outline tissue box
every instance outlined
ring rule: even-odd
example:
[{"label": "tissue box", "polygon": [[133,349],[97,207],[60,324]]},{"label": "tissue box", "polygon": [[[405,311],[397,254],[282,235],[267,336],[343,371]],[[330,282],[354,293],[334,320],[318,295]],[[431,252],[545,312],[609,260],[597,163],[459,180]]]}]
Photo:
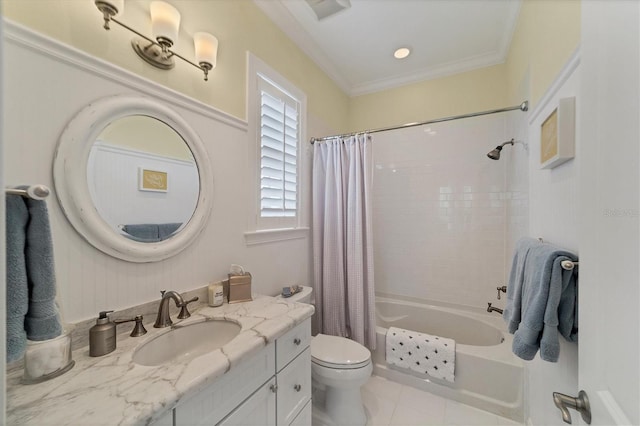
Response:
[{"label": "tissue box", "polygon": [[251,282],[252,278],[250,273],[246,272],[244,274],[238,275],[233,275],[229,274],[229,291],[228,302],[229,304],[247,301],[252,301]]}]

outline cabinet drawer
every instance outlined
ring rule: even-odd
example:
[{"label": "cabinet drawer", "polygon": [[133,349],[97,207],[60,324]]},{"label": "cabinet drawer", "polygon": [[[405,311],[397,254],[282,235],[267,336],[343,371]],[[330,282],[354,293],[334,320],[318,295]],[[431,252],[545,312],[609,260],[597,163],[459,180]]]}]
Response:
[{"label": "cabinet drawer", "polygon": [[310,345],[311,337],[311,322],[309,318],[276,340],[276,359],[277,371],[279,371],[283,368],[301,352]]},{"label": "cabinet drawer", "polygon": [[278,425],[289,425],[302,409],[310,401],[311,395],[311,357],[310,348],[308,347],[304,351],[281,371],[277,375],[277,383],[278,387],[277,400],[277,413]]},{"label": "cabinet drawer", "polygon": [[219,422],[237,406],[274,375],[275,355],[274,345],[269,345],[254,356],[242,361],[208,387],[199,392],[175,408],[175,425],[211,425]]}]

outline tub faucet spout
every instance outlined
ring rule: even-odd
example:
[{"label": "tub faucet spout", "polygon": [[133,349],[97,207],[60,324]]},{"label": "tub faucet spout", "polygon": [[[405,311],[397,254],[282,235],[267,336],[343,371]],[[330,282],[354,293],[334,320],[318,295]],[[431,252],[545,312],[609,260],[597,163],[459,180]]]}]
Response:
[{"label": "tub faucet spout", "polygon": [[503,310],[492,306],[492,305],[489,301],[488,305],[487,312],[495,312],[493,311],[500,313],[498,314],[503,314]]}]

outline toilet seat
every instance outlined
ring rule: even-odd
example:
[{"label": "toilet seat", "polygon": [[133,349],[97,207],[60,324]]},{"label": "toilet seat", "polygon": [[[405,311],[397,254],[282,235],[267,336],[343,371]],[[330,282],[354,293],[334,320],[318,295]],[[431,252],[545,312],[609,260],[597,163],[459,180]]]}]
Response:
[{"label": "toilet seat", "polygon": [[345,370],[348,369],[356,369],[364,367],[370,364],[371,360],[371,354],[369,350],[360,344],[347,338],[318,334],[311,340],[311,354],[313,363],[329,368]]}]

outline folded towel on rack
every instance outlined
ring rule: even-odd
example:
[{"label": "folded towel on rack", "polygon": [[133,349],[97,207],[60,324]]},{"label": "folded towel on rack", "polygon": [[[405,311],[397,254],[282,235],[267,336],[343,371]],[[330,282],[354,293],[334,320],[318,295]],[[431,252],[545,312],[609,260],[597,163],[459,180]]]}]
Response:
[{"label": "folded towel on rack", "polygon": [[561,262],[565,260],[577,261],[577,257],[573,254],[549,244],[526,238],[517,243],[507,291],[508,299],[503,317],[507,321],[509,330],[514,336],[512,351],[519,357],[526,360],[533,359],[539,349],[541,359],[552,362],[557,362],[559,354],[559,333],[569,341],[577,341],[577,306],[576,271],[562,269]]},{"label": "folded towel on rack", "polygon": [[455,340],[398,328],[390,326],[386,335],[386,359],[387,363],[451,382],[454,382],[455,358]]},{"label": "folded towel on rack", "polygon": [[159,236],[159,230],[157,224],[129,224],[122,226],[122,230],[135,240],[142,242],[156,242],[160,241]]},{"label": "folded towel on rack", "polygon": [[163,224],[158,224],[158,232],[159,240],[161,241],[166,239],[170,237],[175,231],[179,229],[182,224],[183,223],[161,223]]},{"label": "folded towel on rack", "polygon": [[165,240],[171,236],[175,231],[179,229],[182,223],[163,223],[159,224],[132,224],[122,225],[121,228],[127,234],[126,236],[136,241],[145,242],[157,242]]},{"label": "folded towel on rack", "polygon": [[17,361],[22,355],[26,347],[27,339],[24,321],[28,310],[29,294],[24,249],[26,241],[26,229],[28,221],[28,210],[21,196],[15,195],[6,195],[6,202],[6,330],[7,362]]},{"label": "folded towel on rack", "polygon": [[16,195],[6,195],[6,240],[7,310],[7,362],[15,361],[21,357],[26,346],[26,339],[35,341],[46,340],[59,336],[63,331],[55,301],[55,278],[50,230],[46,205],[44,201],[29,199]]},{"label": "folded towel on rack", "polygon": [[46,201],[29,198],[23,198],[29,213],[29,221],[26,231],[26,239],[25,254],[29,287],[29,308],[25,320],[25,327],[28,339],[34,341],[41,341],[51,339],[60,336],[62,332],[62,327],[57,306],[55,301],[56,293],[56,285],[52,238]]},{"label": "folded towel on rack", "polygon": [[531,238],[521,238],[516,242],[508,284],[506,296],[507,300],[505,308],[502,315],[507,323],[508,330],[512,335],[516,331],[521,320],[521,307],[524,278],[525,261],[529,251],[533,247],[539,246],[541,241]]}]

